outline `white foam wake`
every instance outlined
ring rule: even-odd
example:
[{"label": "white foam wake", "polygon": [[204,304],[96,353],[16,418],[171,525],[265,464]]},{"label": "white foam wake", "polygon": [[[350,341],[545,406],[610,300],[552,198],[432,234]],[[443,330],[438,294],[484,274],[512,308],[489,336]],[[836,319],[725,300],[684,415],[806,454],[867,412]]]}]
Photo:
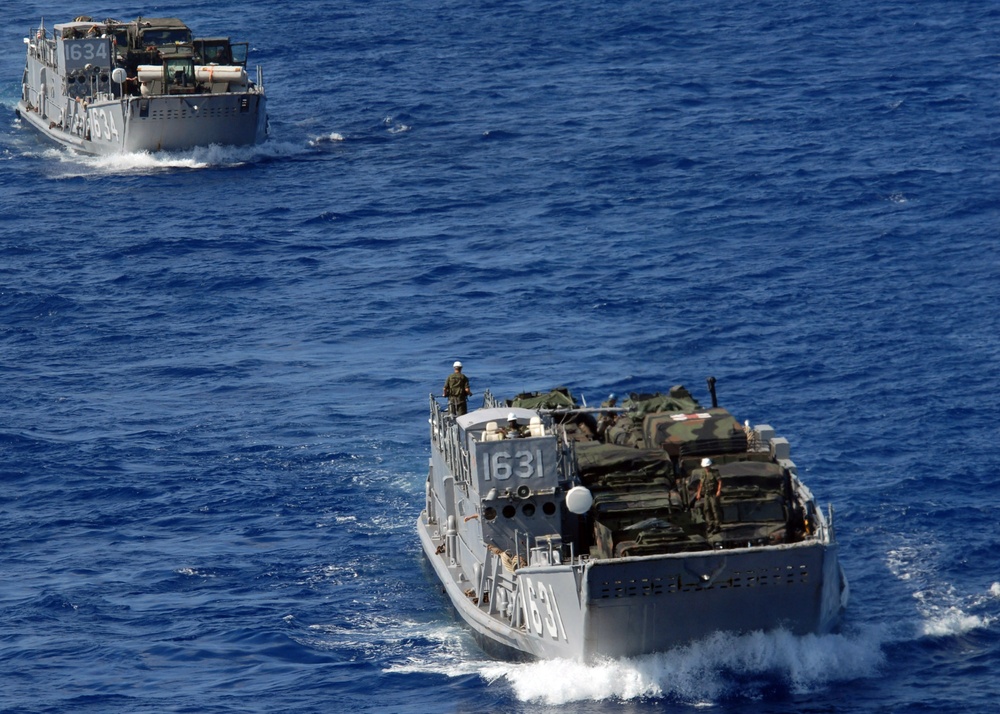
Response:
[{"label": "white foam wake", "polygon": [[670,698],[693,703],[710,703],[729,696],[753,697],[763,688],[782,684],[797,692],[812,691],[831,682],[875,676],[883,660],[880,632],[873,631],[856,637],[834,635],[797,637],[785,632],[757,633],[741,636],[717,634],[702,641],[665,653],[591,664],[554,660],[515,665],[495,663],[481,667],[480,675],[491,681],[503,680],[511,685],[518,699],[557,705],[581,701],[652,699]]},{"label": "white foam wake", "polygon": [[432,672],[458,678],[474,672],[488,682],[508,685],[518,700],[558,705],[583,701],[669,699],[705,705],[727,697],[756,698],[765,687],[784,686],[796,692],[809,692],[833,682],[876,676],[884,658],[882,651],[883,632],[877,628],[858,635],[794,636],[787,632],[757,633],[741,636],[719,633],[701,641],[668,652],[633,658],[610,659],[589,664],[565,660],[548,660],[525,663],[509,663],[485,658],[458,625],[433,633],[440,644],[438,655],[423,656],[392,666],[391,672]]},{"label": "white foam wake", "polygon": [[236,167],[264,160],[287,158],[307,151],[308,147],[286,142],[269,141],[258,145],[241,147],[213,145],[175,152],[139,152],[94,156],[87,155],[56,147],[47,147],[40,154],[48,161],[56,161],[60,164],[56,172],[59,178],[71,178],[106,175],[152,174],[166,171],[183,170],[197,170],[222,167]]}]

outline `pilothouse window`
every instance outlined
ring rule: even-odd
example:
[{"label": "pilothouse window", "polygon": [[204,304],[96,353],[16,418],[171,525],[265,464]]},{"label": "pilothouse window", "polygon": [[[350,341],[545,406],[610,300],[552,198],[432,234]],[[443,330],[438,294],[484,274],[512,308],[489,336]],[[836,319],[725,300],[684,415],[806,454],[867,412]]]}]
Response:
[{"label": "pilothouse window", "polygon": [[169,81],[173,86],[186,87],[192,87],[195,83],[193,62],[189,59],[173,59],[166,61],[166,71]]},{"label": "pilothouse window", "polygon": [[230,51],[232,60],[234,64],[240,65],[245,67],[247,62],[248,52],[248,43],[236,43],[231,45]]},{"label": "pilothouse window", "polygon": [[229,65],[233,64],[233,59],[232,54],[228,40],[194,40],[195,54],[200,64],[208,65],[212,64],[223,65]]},{"label": "pilothouse window", "polygon": [[187,44],[191,42],[191,35],[190,30],[184,29],[175,29],[171,30],[145,30],[142,34],[142,44],[145,46],[161,46],[173,44]]}]

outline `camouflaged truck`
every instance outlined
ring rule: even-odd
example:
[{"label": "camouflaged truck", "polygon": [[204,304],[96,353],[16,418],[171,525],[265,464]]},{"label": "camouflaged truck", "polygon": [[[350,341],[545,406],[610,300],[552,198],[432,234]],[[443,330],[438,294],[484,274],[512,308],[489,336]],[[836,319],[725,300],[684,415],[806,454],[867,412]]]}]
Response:
[{"label": "camouflaged truck", "polygon": [[[588,660],[659,652],[721,631],[739,633],[784,629],[796,634],[828,632],[837,625],[849,592],[838,558],[831,511],[824,513],[800,479],[787,442],[767,426],[742,423],[716,404],[714,380],[709,380],[713,407],[702,407],[683,386],[672,387],[666,394],[632,394],[619,404],[612,398],[597,408],[580,407],[568,390],[525,394],[503,403],[487,392],[482,408],[454,418],[430,396],[431,451],[425,507],[416,524],[423,549],[451,601],[484,650],[502,656]],[[698,491],[702,459],[710,457],[722,480],[719,532],[709,532]]]}]

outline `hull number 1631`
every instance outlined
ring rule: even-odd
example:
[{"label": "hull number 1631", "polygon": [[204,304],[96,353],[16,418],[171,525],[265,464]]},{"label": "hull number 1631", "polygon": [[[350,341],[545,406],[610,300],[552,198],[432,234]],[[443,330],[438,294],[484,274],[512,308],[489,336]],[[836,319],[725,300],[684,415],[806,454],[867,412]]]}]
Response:
[{"label": "hull number 1631", "polygon": [[498,451],[483,454],[482,461],[482,477],[483,481],[497,480],[502,481],[515,477],[522,479],[529,479],[543,474],[542,454],[541,449],[527,450],[515,450],[513,453]]}]

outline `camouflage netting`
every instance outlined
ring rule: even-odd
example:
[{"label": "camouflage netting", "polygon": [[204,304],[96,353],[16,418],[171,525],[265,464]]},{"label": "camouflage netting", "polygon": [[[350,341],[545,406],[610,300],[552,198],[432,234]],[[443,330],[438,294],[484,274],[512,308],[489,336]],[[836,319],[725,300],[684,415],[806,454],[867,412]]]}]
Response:
[{"label": "camouflage netting", "polygon": [[[588,518],[593,529],[592,555],[603,558],[695,551],[721,546],[734,547],[765,543],[794,542],[805,528],[802,514],[793,511],[789,475],[764,452],[748,453],[745,428],[724,408],[703,408],[683,386],[672,387],[668,393],[631,394],[618,405],[612,399],[602,404],[603,410],[558,411],[578,409],[576,401],[566,388],[520,394],[507,405],[553,411],[552,418],[563,427],[566,439],[575,442],[576,461],[581,482],[593,492],[594,501]],[[701,502],[695,502],[702,456],[711,456],[724,484],[720,502],[722,513],[722,533],[706,536]]]},{"label": "camouflage netting", "polygon": [[667,394],[656,393],[644,394],[631,393],[620,406],[625,412],[614,418],[604,432],[604,437],[607,442],[624,446],[632,446],[640,448],[649,448],[660,444],[648,439],[644,425],[654,415],[689,413],[701,409],[700,405],[683,386],[678,385],[671,388]]},{"label": "camouflage netting", "polygon": [[588,488],[614,487],[673,482],[673,465],[668,455],[663,450],[648,450],[597,442],[578,442],[576,446],[577,463],[581,479]]},{"label": "camouflage netting", "polygon": [[576,443],[577,465],[581,480],[594,494],[593,516],[595,555],[606,558],[689,549],[688,536],[678,522],[688,522],[680,495],[674,488],[674,467],[669,455],[661,449],[650,450],[597,442]]},{"label": "camouflage netting", "polygon": [[549,409],[574,408],[578,406],[575,399],[566,387],[558,387],[548,392],[530,392],[517,395],[513,400],[509,400],[508,406],[519,407],[530,409]]},{"label": "camouflage netting", "polygon": [[[790,487],[789,478],[782,467],[772,462],[753,459],[725,462],[715,459],[714,466],[723,482],[723,499],[728,500],[760,498],[768,499],[774,496],[784,499],[790,497]],[[682,493],[692,502],[698,488],[701,472],[700,468],[694,468],[688,477],[679,479]]]},{"label": "camouflage netting", "polygon": [[680,415],[674,414],[649,414],[643,422],[643,437],[648,447],[662,447],[673,456],[706,455],[730,453],[742,453],[747,451],[747,436],[742,426],[724,408],[714,408],[691,414]]},{"label": "camouflage netting", "polygon": [[575,409],[579,406],[567,387],[558,387],[548,392],[528,392],[517,395],[513,400],[508,400],[508,406],[539,410],[557,410],[553,418],[555,422],[563,425],[567,438],[573,441],[583,442],[595,439],[597,431],[597,421],[592,414],[579,412],[559,414],[558,410],[564,409]]},{"label": "camouflage netting", "polygon": [[643,445],[641,421],[637,424],[629,415],[619,415],[613,419],[612,423],[604,430],[604,438],[607,443],[632,448]]},{"label": "camouflage netting", "polygon": [[677,385],[670,388],[669,392],[665,395],[658,392],[651,394],[642,394],[632,393],[622,402],[621,407],[625,409],[635,421],[641,422],[647,414],[663,412],[690,412],[700,409],[700,405],[683,385]]},{"label": "camouflage netting", "polygon": [[790,488],[788,476],[783,468],[776,463],[763,461],[751,461],[747,460],[720,464],[716,467],[720,473],[720,477],[726,481],[727,488],[733,495],[746,496],[756,496],[764,494],[784,494]]}]

